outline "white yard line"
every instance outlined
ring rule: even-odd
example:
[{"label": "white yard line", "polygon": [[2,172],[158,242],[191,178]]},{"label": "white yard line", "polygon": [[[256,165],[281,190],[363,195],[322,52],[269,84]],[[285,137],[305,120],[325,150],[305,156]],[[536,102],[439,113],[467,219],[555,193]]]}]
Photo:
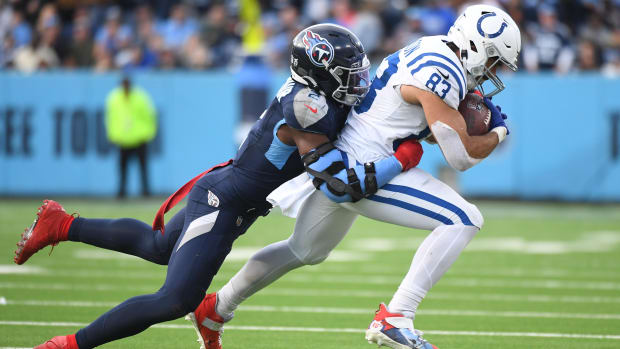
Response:
[{"label": "white yard line", "polygon": [[[454,331],[432,330],[425,330],[424,333],[432,335],[467,336],[482,336],[505,337],[533,337],[556,338],[595,339],[620,340],[620,335],[588,334],[558,333],[513,332],[491,332],[469,331]],[[321,332],[344,333],[363,333],[366,329],[352,328],[327,328],[305,327],[251,326],[225,326],[226,330],[282,332]],[[0,325],[13,326],[31,326],[54,327],[83,327],[89,324],[84,323],[68,322],[41,322],[19,321],[0,321]],[[192,325],[162,324],[152,326],[153,328],[172,329],[193,329]]]},{"label": "white yard line", "polygon": [[[434,316],[470,316],[493,317],[524,318],[587,319],[610,320],[620,320],[620,314],[582,313],[537,312],[492,311],[462,310],[452,310],[424,309],[417,312],[419,315]],[[292,306],[267,306],[243,305],[239,307],[239,311],[258,312],[295,313],[347,314],[359,314],[364,315],[373,314],[374,309],[354,308],[328,307]],[[121,302],[103,302],[69,301],[33,300],[7,300],[4,298],[0,298],[0,305],[37,306],[91,307],[113,307]]]},{"label": "white yard line", "polygon": [[[620,303],[620,297],[606,296],[571,296],[536,294],[526,294],[528,295],[501,293],[462,293],[440,292],[430,292],[427,299],[483,301],[514,302],[523,301],[541,303],[593,303],[597,304],[606,303]],[[301,296],[312,297],[336,297],[359,298],[374,298],[378,300],[386,300],[394,295],[392,291],[354,290],[334,289],[274,288],[262,289],[255,297],[275,295],[297,297]],[[63,290],[107,292],[112,291],[153,292],[157,287],[146,286],[120,286],[107,284],[79,285],[56,283],[45,284],[45,290]],[[0,289],[41,289],[42,284],[38,283],[6,282],[0,282]]]}]

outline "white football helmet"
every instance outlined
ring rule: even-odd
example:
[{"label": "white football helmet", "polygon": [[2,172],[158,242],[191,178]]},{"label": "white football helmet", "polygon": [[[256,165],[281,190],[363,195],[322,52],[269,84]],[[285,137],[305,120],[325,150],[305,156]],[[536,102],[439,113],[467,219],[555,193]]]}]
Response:
[{"label": "white football helmet", "polygon": [[[521,48],[521,36],[519,28],[511,17],[501,9],[488,5],[474,5],[467,8],[457,19],[447,34],[449,40],[455,44],[460,50],[460,58],[467,76],[467,89],[471,90],[478,87],[484,96],[489,97],[501,92],[505,87],[503,83],[491,70],[496,63],[501,62],[513,71],[517,71],[517,61]],[[495,90],[485,93],[482,84],[487,79],[495,85]],[[488,60],[493,57],[498,58],[490,67],[486,66]]]}]

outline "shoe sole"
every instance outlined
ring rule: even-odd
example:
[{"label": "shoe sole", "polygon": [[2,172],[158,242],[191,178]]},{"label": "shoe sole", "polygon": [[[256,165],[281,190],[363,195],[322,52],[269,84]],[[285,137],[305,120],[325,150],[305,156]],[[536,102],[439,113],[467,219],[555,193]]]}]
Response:
[{"label": "shoe sole", "polygon": [[192,313],[194,312],[190,313],[185,316],[185,320],[187,320],[191,322],[195,330],[198,337],[197,341],[200,345],[200,349],[206,349],[206,347],[204,341],[200,332],[199,325],[194,313]]},{"label": "shoe sole", "polygon": [[384,346],[389,347],[395,349],[411,349],[411,347],[401,344],[393,340],[383,333],[379,331],[376,331],[369,329],[366,332],[365,337],[369,344],[377,344],[377,346]]}]

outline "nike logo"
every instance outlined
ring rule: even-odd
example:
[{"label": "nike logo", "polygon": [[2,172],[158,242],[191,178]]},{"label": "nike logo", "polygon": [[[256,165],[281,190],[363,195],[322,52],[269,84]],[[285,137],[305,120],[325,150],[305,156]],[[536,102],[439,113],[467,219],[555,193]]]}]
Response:
[{"label": "nike logo", "polygon": [[306,104],[303,105],[306,106],[311,111],[316,114],[317,112],[317,108],[313,108]]},{"label": "nike logo", "polygon": [[436,69],[439,73],[445,80],[449,79],[449,75],[443,73],[438,69]]},{"label": "nike logo", "polygon": [[511,46],[504,42],[504,45],[508,48],[509,48],[510,50]]}]

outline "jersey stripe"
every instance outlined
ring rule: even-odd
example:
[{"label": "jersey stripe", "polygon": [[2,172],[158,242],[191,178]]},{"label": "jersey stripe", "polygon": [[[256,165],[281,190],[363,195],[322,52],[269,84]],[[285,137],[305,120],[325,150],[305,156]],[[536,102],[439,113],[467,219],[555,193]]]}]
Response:
[{"label": "jersey stripe", "polygon": [[437,66],[442,68],[446,70],[451,74],[453,75],[459,86],[459,96],[461,101],[464,97],[464,89],[460,79],[458,77],[456,73],[449,67],[443,63],[436,61],[429,60],[429,61],[419,65],[419,66],[411,71],[412,76],[414,74],[423,68],[429,66]]},{"label": "jersey stripe", "polygon": [[387,184],[380,188],[389,191],[397,192],[405,194],[430,202],[446,209],[456,214],[461,220],[462,224],[474,226],[473,224],[464,211],[455,205],[440,198],[425,192],[405,186],[398,185],[392,184]]},{"label": "jersey stripe", "polygon": [[[414,205],[410,203],[399,200],[392,198],[388,198],[377,195],[372,195],[367,199],[374,201],[382,203],[388,204],[402,208],[422,215],[439,221],[447,225],[452,225],[455,223],[447,217],[444,216],[430,210]],[[382,190],[385,186],[381,188]]]},{"label": "jersey stripe", "polygon": [[[446,56],[438,53],[429,52],[431,53],[424,53],[419,55],[407,64],[407,67],[410,67],[416,63],[420,60],[425,57],[430,56],[441,58],[447,61],[451,65],[459,72],[459,76],[460,76],[462,80],[461,81],[465,82],[466,80],[464,75],[462,71],[462,67],[458,66],[455,62]],[[456,76],[456,74],[454,74],[456,79],[459,80]]]}]

